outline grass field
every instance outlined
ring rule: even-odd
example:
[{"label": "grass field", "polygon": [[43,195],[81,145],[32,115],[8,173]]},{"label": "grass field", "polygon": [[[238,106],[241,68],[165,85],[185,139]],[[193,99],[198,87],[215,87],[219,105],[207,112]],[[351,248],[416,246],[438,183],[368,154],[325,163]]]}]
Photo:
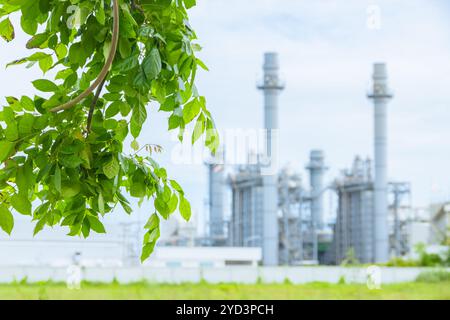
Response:
[{"label": "grass field", "polygon": [[80,290],[71,290],[66,288],[65,284],[46,283],[34,284],[14,284],[0,285],[0,299],[129,299],[168,299],[172,300],[181,299],[285,299],[443,299],[450,300],[450,282],[432,283],[423,283],[413,282],[400,284],[384,285],[378,290],[369,290],[365,285],[355,284],[339,284],[313,283],[301,285],[283,284],[258,284],[252,285],[230,284],[184,284],[176,285],[139,283],[126,285],[112,284],[101,284],[83,283]]}]

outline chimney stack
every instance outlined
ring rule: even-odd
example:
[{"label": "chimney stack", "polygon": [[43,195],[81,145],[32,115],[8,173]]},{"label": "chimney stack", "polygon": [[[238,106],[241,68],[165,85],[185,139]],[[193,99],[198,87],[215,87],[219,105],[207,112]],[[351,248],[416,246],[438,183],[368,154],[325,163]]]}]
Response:
[{"label": "chimney stack", "polygon": [[373,221],[374,229],[374,240],[373,261],[377,263],[383,263],[389,260],[388,214],[387,165],[387,105],[393,96],[388,88],[387,79],[387,72],[385,63],[375,63],[373,71],[373,87],[371,91],[368,95],[369,99],[373,100],[374,106],[374,162],[375,166],[374,197],[374,217]]},{"label": "chimney stack", "polygon": [[279,242],[277,210],[278,211],[278,184],[277,172],[273,172],[274,168],[274,162],[276,158],[276,142],[278,127],[278,97],[280,92],[284,89],[284,85],[280,81],[278,72],[279,68],[278,55],[275,53],[265,53],[263,66],[264,74],[264,78],[262,84],[257,87],[262,90],[264,95],[264,120],[266,155],[272,168],[271,172],[263,172],[263,210],[263,265],[278,265],[278,246]]}]

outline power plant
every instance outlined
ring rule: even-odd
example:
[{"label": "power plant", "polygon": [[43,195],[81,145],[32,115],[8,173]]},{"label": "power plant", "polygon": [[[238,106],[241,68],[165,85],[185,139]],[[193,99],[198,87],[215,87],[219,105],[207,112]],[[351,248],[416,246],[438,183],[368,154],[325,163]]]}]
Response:
[{"label": "power plant", "polygon": [[[450,204],[442,203],[430,208],[432,220],[415,213],[411,205],[411,186],[409,182],[388,180],[388,161],[387,104],[394,97],[388,86],[386,64],[374,63],[371,87],[366,97],[373,102],[373,157],[356,156],[350,168],[344,169],[334,177],[328,177],[328,170],[331,166],[326,157],[326,151],[318,149],[305,150],[309,155],[301,167],[279,166],[278,151],[279,127],[279,113],[284,111],[279,104],[279,96],[286,87],[280,76],[280,65],[277,53],[265,53],[263,65],[263,79],[256,85],[264,97],[264,114],[260,132],[249,137],[243,136],[245,150],[235,150],[226,142],[219,153],[206,162],[208,175],[207,218],[201,222],[197,215],[188,223],[172,219],[161,224],[161,236],[155,253],[145,264],[162,268],[183,267],[192,268],[238,266],[277,265],[294,266],[324,264],[330,265],[352,263],[385,263],[393,257],[411,257],[417,243],[438,245],[447,238]],[[55,231],[43,230],[36,238],[32,238],[31,224],[23,218],[16,221],[15,236],[11,239],[0,233],[0,265],[35,265],[58,266],[70,264],[74,257],[83,257],[84,265],[133,267],[140,264],[142,221],[122,223],[107,221],[108,234],[95,236],[86,240],[65,237],[62,227]],[[244,163],[230,161],[226,156],[233,153],[248,160]],[[256,151],[248,147],[248,141],[257,142]],[[199,226],[208,229],[199,237]],[[304,168],[307,179],[300,173]]]},{"label": "power plant", "polygon": [[[374,104],[374,157],[373,168],[371,159],[355,158],[352,169],[344,171],[340,176],[327,183],[324,178],[326,170],[325,153],[321,150],[311,150],[309,161],[305,168],[309,173],[309,186],[305,187],[300,174],[289,168],[277,169],[275,164],[277,160],[278,114],[279,110],[278,97],[284,87],[279,75],[279,61],[277,53],[265,53],[263,66],[264,76],[262,83],[256,87],[264,93],[264,151],[253,155],[255,162],[226,168],[226,164],[209,163],[209,243],[216,246],[261,247],[264,265],[338,264],[344,262],[350,254],[361,263],[383,263],[388,261],[393,254],[400,255],[408,246],[398,214],[400,207],[404,210],[411,210],[409,204],[400,206],[401,195],[410,195],[410,185],[406,182],[388,182],[387,157],[387,104],[393,97],[388,85],[387,69],[385,63],[375,63],[373,67],[372,86],[367,96]],[[331,214],[336,215],[333,223],[325,222],[324,195],[331,192],[337,197],[337,205]],[[227,204],[232,208],[228,221],[224,214]],[[227,199],[227,190],[231,191],[231,196]]]}]

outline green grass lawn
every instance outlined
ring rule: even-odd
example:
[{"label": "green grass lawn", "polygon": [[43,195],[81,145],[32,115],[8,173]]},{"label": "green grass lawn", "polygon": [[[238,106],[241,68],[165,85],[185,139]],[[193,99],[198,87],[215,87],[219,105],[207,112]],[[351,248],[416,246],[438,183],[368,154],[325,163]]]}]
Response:
[{"label": "green grass lawn", "polygon": [[257,284],[253,285],[233,284],[182,284],[178,285],[139,283],[126,285],[112,284],[101,284],[83,283],[80,290],[70,290],[63,284],[48,283],[28,284],[14,284],[0,285],[0,299],[155,299],[225,299],[353,299],[450,299],[450,282],[430,283],[421,283],[413,282],[400,284],[384,285],[378,290],[369,290],[365,285],[355,284],[339,284],[313,283],[301,285],[283,284]]}]

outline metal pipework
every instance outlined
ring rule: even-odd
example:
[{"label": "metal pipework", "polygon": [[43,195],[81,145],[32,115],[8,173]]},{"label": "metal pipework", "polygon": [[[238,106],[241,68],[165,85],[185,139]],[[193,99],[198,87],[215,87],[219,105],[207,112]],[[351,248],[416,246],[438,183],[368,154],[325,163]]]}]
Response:
[{"label": "metal pipework", "polygon": [[[264,78],[262,84],[257,87],[264,92],[264,127],[266,131],[266,154],[271,161],[276,157],[275,153],[276,133],[278,129],[278,98],[279,94],[284,88],[279,78],[279,68],[278,55],[275,53],[265,53],[263,69],[264,71]],[[263,265],[278,265],[279,236],[278,231],[278,219],[277,215],[278,207],[278,194],[277,177],[276,173],[263,175],[262,179],[263,183],[263,239]]]},{"label": "metal pipework", "polygon": [[374,156],[375,170],[374,193],[374,217],[373,221],[374,225],[374,262],[381,263],[389,261],[388,213],[387,186],[388,188],[387,177],[387,103],[393,96],[388,87],[387,80],[387,72],[385,63],[375,63],[373,68],[373,90],[368,94],[368,98],[374,101]]}]

